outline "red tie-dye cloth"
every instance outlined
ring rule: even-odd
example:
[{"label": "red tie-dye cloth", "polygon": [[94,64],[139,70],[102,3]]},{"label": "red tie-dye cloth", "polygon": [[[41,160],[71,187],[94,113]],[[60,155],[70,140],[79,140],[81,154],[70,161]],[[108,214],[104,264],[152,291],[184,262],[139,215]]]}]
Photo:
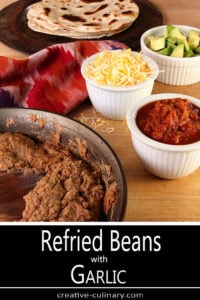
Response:
[{"label": "red tie-dye cloth", "polygon": [[78,41],[70,43],[60,44],[50,46],[24,59],[16,59],[0,56],[0,107],[11,107],[15,106],[27,108],[32,108],[44,110],[62,114],[66,114],[74,109],[85,100],[88,96],[84,80],[80,71],[80,66],[85,58],[97,52],[105,50],[128,48],[122,42],[107,40],[105,41]]}]

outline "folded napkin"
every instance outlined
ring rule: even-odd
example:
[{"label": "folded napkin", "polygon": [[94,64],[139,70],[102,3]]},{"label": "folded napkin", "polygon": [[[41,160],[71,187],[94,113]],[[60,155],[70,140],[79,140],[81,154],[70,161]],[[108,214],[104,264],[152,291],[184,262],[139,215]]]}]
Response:
[{"label": "folded napkin", "polygon": [[126,44],[116,41],[107,40],[105,41],[77,41],[69,43],[53,45],[37,52],[24,59],[16,59],[0,56],[0,107],[19,107],[39,109],[63,114],[67,114],[74,109],[88,97],[84,79],[81,74],[80,69],[82,63],[85,58],[100,51],[106,50],[127,48]]}]

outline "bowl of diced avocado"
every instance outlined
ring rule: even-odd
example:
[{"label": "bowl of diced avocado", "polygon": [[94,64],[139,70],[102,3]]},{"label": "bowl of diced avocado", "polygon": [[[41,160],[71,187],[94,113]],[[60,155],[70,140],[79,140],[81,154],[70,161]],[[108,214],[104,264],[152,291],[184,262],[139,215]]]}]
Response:
[{"label": "bowl of diced avocado", "polygon": [[156,80],[167,84],[178,85],[186,85],[195,83],[200,81],[200,29],[194,27],[183,25],[170,25],[164,25],[152,28],[143,33],[140,40],[141,49],[142,53],[150,57],[158,64],[159,68],[159,74]]}]

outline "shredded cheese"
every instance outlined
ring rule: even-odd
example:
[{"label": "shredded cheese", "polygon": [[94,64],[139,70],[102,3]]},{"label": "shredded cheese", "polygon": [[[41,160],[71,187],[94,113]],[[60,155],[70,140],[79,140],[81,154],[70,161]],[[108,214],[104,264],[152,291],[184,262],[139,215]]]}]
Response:
[{"label": "shredded cheese", "polygon": [[113,127],[107,127],[111,124],[108,121],[104,120],[97,116],[93,109],[93,116],[89,117],[87,116],[83,113],[81,113],[80,117],[78,119],[80,122],[85,124],[91,127],[95,130],[99,127],[101,126],[104,127],[104,128],[100,130],[102,133],[110,134],[114,132],[115,128]]},{"label": "shredded cheese", "polygon": [[100,53],[90,62],[86,66],[86,76],[94,80],[100,85],[116,86],[120,87],[125,86],[129,86],[137,84],[145,81],[152,73],[149,67],[147,62],[143,60],[141,51],[136,55],[129,49],[125,49],[121,50],[109,51],[104,51]]}]

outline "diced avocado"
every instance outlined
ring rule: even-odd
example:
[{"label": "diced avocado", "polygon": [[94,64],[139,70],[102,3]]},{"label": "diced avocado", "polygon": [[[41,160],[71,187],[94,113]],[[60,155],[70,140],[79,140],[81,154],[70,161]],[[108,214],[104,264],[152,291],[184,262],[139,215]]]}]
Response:
[{"label": "diced avocado", "polygon": [[176,38],[180,40],[186,40],[186,36],[184,36],[181,32],[179,28],[175,27],[175,28],[171,30],[170,35],[170,37]]},{"label": "diced avocado", "polygon": [[169,40],[167,38],[167,47],[169,50],[170,55],[169,53],[170,56],[173,50],[174,49],[175,49],[177,45],[173,43]]},{"label": "diced avocado", "polygon": [[157,51],[162,49],[165,48],[165,38],[163,36],[159,37],[155,36],[151,36],[148,38],[149,46],[153,51]]},{"label": "diced avocado", "polygon": [[189,47],[192,49],[194,49],[198,47],[200,42],[200,40],[199,33],[197,31],[193,30],[191,30],[189,34],[188,41]]},{"label": "diced avocado", "polygon": [[164,28],[163,36],[150,36],[147,40],[147,46],[152,50],[164,55],[179,57],[189,57],[196,56],[200,54],[200,33],[196,30],[190,30],[188,34],[189,35],[184,34],[179,27],[176,27],[172,25],[166,25]]},{"label": "diced avocado", "polygon": [[156,52],[163,55],[170,56],[172,51],[171,52],[170,48],[166,48],[162,49]]},{"label": "diced avocado", "polygon": [[183,57],[184,55],[184,44],[179,44],[181,45],[176,46],[176,48],[174,48],[171,54],[172,57]]},{"label": "diced avocado", "polygon": [[174,26],[169,24],[170,25],[166,25],[164,29],[164,37],[167,38],[169,37],[171,32],[175,27]]},{"label": "diced avocado", "polygon": [[200,46],[198,46],[198,47],[194,49],[194,51],[195,53],[200,54]]},{"label": "diced avocado", "polygon": [[187,39],[182,40],[184,39],[177,39],[177,45],[179,45],[183,43],[184,43],[184,47],[186,52],[190,50],[189,43],[188,45]]},{"label": "diced avocado", "polygon": [[170,39],[167,39],[167,46],[169,46],[173,48],[175,48],[177,44],[175,43],[177,42],[173,42],[172,40],[172,43]]},{"label": "diced avocado", "polygon": [[173,37],[169,37],[167,38],[167,42],[169,42],[171,44],[176,44],[177,42],[177,38]]},{"label": "diced avocado", "polygon": [[177,39],[177,44],[176,42],[177,45],[184,44],[185,41],[181,39]]},{"label": "diced avocado", "polygon": [[171,46],[172,48],[180,44],[184,43],[185,50],[186,52],[189,51],[190,48],[188,43],[187,40],[188,39],[184,39],[180,38],[182,39],[175,37],[171,37],[167,38],[167,45]]},{"label": "diced avocado", "polygon": [[193,50],[189,48],[189,50],[184,52],[184,57],[190,57],[194,56],[194,54]]},{"label": "diced avocado", "polygon": [[187,52],[190,51],[190,47],[188,43],[187,38],[184,42],[185,51]]}]

